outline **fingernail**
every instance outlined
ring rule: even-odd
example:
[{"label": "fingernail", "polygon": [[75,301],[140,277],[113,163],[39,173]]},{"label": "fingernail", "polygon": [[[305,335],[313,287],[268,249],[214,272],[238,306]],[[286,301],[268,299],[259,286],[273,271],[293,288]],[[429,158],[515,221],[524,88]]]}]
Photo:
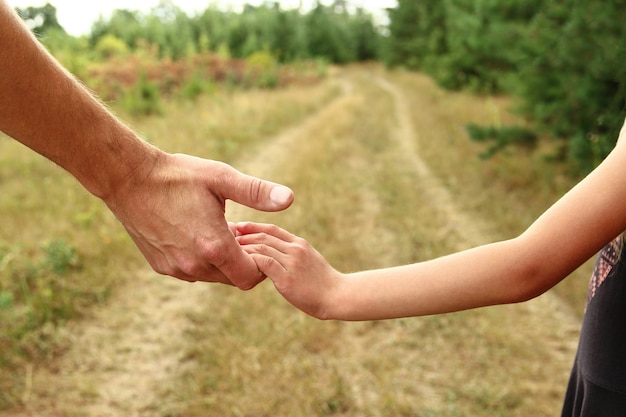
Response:
[{"label": "fingernail", "polygon": [[283,206],[290,203],[292,198],[293,194],[292,190],[284,186],[275,186],[270,193],[270,198],[273,203],[278,206]]}]

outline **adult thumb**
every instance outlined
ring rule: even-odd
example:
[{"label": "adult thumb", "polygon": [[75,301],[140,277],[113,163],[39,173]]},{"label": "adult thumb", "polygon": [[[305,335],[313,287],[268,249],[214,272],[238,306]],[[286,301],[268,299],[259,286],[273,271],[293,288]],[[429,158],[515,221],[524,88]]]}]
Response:
[{"label": "adult thumb", "polygon": [[241,173],[234,168],[230,167],[229,173],[222,177],[223,183],[217,186],[223,198],[228,199],[255,209],[265,211],[279,211],[288,208],[292,203],[294,199],[294,194],[292,190],[285,186]]}]

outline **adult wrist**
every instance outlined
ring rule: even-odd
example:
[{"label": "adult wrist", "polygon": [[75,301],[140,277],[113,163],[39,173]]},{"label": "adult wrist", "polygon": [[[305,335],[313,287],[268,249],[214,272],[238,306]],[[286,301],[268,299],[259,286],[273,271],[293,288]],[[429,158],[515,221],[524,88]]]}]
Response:
[{"label": "adult wrist", "polygon": [[166,156],[164,152],[136,136],[132,131],[128,130],[116,138],[112,145],[105,145],[103,150],[94,152],[102,152],[101,156],[96,155],[93,164],[87,168],[83,177],[77,176],[80,182],[93,194],[106,202],[115,199],[116,195],[122,194],[148,178],[159,163]]}]

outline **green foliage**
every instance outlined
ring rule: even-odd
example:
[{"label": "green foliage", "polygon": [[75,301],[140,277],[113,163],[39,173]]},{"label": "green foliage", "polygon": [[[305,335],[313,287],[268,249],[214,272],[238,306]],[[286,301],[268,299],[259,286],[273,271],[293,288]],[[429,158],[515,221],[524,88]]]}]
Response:
[{"label": "green foliage", "polygon": [[105,60],[110,59],[114,57],[122,57],[128,53],[128,48],[125,42],[114,35],[109,33],[99,39],[95,46],[95,51],[99,58]]},{"label": "green foliage", "polygon": [[142,73],[139,80],[134,86],[129,93],[124,95],[122,102],[123,107],[130,113],[134,115],[157,115],[162,113],[161,95],[159,87],[156,83],[149,81],[146,74]]},{"label": "green foliage", "polygon": [[87,68],[92,58],[92,52],[88,42],[85,38],[78,38],[70,35],[63,30],[56,30],[52,29],[46,31],[45,35],[41,36],[40,40],[45,47],[52,53],[59,62],[72,73],[80,78],[86,77],[87,73]]},{"label": "green foliage", "polygon": [[345,10],[339,14],[333,9],[319,4],[310,12],[306,18],[305,22],[307,33],[307,45],[309,52],[312,56],[321,57],[337,63],[348,63],[356,60],[356,45],[355,38],[350,35]]},{"label": "green foliage", "polygon": [[505,126],[501,127],[489,126],[481,126],[471,123],[466,126],[469,135],[471,139],[477,142],[481,142],[490,143],[490,146],[479,156],[482,158],[487,158],[491,157],[501,150],[509,146],[514,145],[523,147],[527,149],[533,149],[537,143],[537,135],[526,128],[518,126]]},{"label": "green foliage", "polygon": [[389,27],[390,33],[387,44],[387,52],[385,57],[388,64],[393,66],[402,65],[412,69],[426,69],[429,62],[446,51],[446,39],[445,12],[444,3],[439,1],[424,1],[398,0],[398,7],[389,11],[390,23]]},{"label": "green foliage", "polygon": [[356,59],[359,61],[377,60],[380,54],[382,40],[377,31],[372,21],[371,16],[362,9],[357,9],[355,17],[349,21],[350,32],[355,37]]},{"label": "green foliage", "polygon": [[278,83],[279,69],[277,60],[268,52],[255,52],[247,58],[247,75],[249,79],[255,86],[272,88],[276,87]]},{"label": "green foliage", "polygon": [[[602,160],[613,146],[625,114],[626,92],[626,71],[622,64],[626,56],[626,3],[622,0],[600,2],[568,0],[491,0],[425,1],[399,0],[397,8],[391,10],[386,62],[390,65],[401,65],[429,73],[443,86],[450,89],[466,88],[487,93],[505,92],[516,97],[520,112],[527,117],[538,134],[550,136],[562,141],[565,156],[583,172],[590,170]],[[500,144],[508,142],[496,140]]]},{"label": "green foliage", "polygon": [[308,71],[302,79],[324,76],[329,63],[346,63],[358,60],[372,60],[377,58],[380,45],[381,34],[374,25],[372,16],[360,8],[350,13],[345,8],[318,4],[311,12],[304,13],[298,9],[283,10],[277,2],[256,6],[246,5],[240,13],[209,6],[201,13],[189,16],[171,2],[165,1],[147,13],[130,10],[115,10],[109,18],[102,17],[93,25],[90,35],[85,38],[90,50],[79,55],[90,57],[94,65],[81,66],[80,72],[86,82],[106,100],[118,101],[131,114],[139,115],[160,114],[160,97],[174,94],[194,100],[206,91],[212,91],[217,83],[224,83],[229,88],[241,86],[248,87],[273,88],[295,79],[296,64],[286,70],[284,66],[305,61],[317,63],[317,76]]},{"label": "green foliage", "polygon": [[377,59],[381,35],[374,24],[372,16],[361,9],[349,14],[345,8],[318,4],[307,14],[297,10],[282,10],[278,2],[256,6],[246,5],[241,13],[220,10],[213,6],[194,16],[189,16],[171,2],[163,2],[147,14],[130,10],[116,10],[109,19],[102,18],[94,24],[89,39],[92,46],[97,45],[101,38],[111,35],[125,43],[130,50],[135,50],[142,40],[157,47],[160,57],[178,60],[197,52],[210,50],[216,52],[226,47],[231,57],[243,59],[259,51],[268,51],[282,63],[311,58],[323,58],[336,63],[343,63]]},{"label": "green foliage", "polygon": [[57,275],[63,275],[70,269],[78,266],[79,262],[78,256],[74,247],[61,240],[56,240],[43,245],[42,249],[46,255],[45,261],[49,268]]},{"label": "green foliage", "polygon": [[626,71],[622,65],[626,57],[626,28],[622,23],[626,18],[626,3],[618,0],[608,1],[600,4],[590,1],[578,2],[569,0],[553,1],[537,15],[529,29],[533,42],[527,42],[528,58],[520,67],[520,80],[513,90],[521,99],[520,108],[540,129],[562,140],[567,148],[566,156],[583,171],[588,171],[606,156],[614,144],[625,115],[626,91]]},{"label": "green foliage", "polygon": [[70,280],[80,269],[80,259],[75,248],[61,239],[43,243],[38,251],[30,252],[16,245],[0,244],[0,331],[0,346],[2,353],[0,360],[0,384],[3,388],[0,397],[0,409],[18,401],[19,386],[14,383],[15,376],[8,372],[14,369],[22,368],[24,361],[31,361],[51,353],[54,348],[54,330],[57,325],[79,314],[75,298],[84,296]]},{"label": "green foliage", "polygon": [[145,39],[144,29],[140,13],[136,11],[126,10],[118,9],[120,10],[114,10],[109,20],[105,20],[102,16],[93,24],[89,38],[90,44],[94,47],[103,36],[110,35],[122,40],[129,48],[136,48],[140,39]]},{"label": "green foliage", "polygon": [[16,11],[20,17],[24,20],[33,32],[41,36],[45,35],[50,31],[60,31],[64,32],[64,30],[58,21],[56,8],[47,2],[44,6],[38,7],[16,8]]},{"label": "green foliage", "polygon": [[280,62],[290,62],[298,60],[309,55],[306,51],[305,33],[301,25],[301,15],[296,11],[284,11],[276,14],[273,20],[273,29],[270,40],[268,43],[271,47],[273,52],[278,58]]},{"label": "green foliage", "polygon": [[415,2],[408,0],[399,0],[397,8],[390,12],[390,34],[388,43],[389,51],[385,59],[389,65],[403,65],[428,72],[443,86],[450,89],[458,89],[467,87],[486,92],[498,92],[503,90],[506,83],[506,75],[517,71],[517,67],[523,56],[520,40],[528,33],[526,27],[543,0],[526,1],[512,0],[505,1],[497,0],[461,0],[452,2],[432,1]]},{"label": "green foliage", "polygon": [[119,102],[125,110],[134,115],[161,114],[161,96],[177,95],[194,100],[203,93],[214,89],[216,84],[223,83],[230,87],[250,87],[273,88],[298,79],[295,65],[288,69],[284,66],[302,62],[314,62],[318,66],[315,74],[307,69],[301,78],[306,81],[325,75],[328,64],[372,60],[378,57],[382,35],[375,26],[371,15],[360,8],[349,12],[341,0],[328,7],[319,3],[309,12],[298,9],[283,9],[278,2],[266,2],[259,6],[246,5],[241,12],[220,9],[211,4],[201,13],[188,15],[172,1],[163,1],[147,12],[118,8],[108,17],[101,16],[93,25],[89,35],[78,38],[68,35],[58,23],[55,8],[48,4],[42,7],[17,10],[38,35],[41,41],[61,63],[105,100]]},{"label": "green foliage", "polygon": [[[13,248],[5,245],[0,252],[0,272],[5,277],[0,288],[0,315],[4,324],[0,338],[6,338],[19,340],[29,332],[37,329],[47,322],[54,322],[71,317],[76,312],[70,299],[73,293],[65,287],[63,277],[69,276],[80,269],[80,260],[75,248],[63,241],[58,240],[43,244],[39,253],[30,255],[19,248]],[[8,309],[15,306],[20,308]]]},{"label": "green foliage", "polygon": [[14,297],[12,293],[7,291],[2,291],[4,292],[0,292],[0,310],[2,310],[8,308],[12,306],[14,301]]},{"label": "green foliage", "polygon": [[195,100],[201,95],[206,93],[210,93],[214,91],[215,87],[214,83],[206,78],[199,74],[195,74],[181,86],[180,91],[181,95],[185,98],[191,100]]}]

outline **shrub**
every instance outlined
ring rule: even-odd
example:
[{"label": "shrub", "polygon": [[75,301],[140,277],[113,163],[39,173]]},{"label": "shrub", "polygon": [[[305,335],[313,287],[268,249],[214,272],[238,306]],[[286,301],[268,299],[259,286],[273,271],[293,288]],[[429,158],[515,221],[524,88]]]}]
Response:
[{"label": "shrub", "polygon": [[107,34],[100,38],[95,47],[95,51],[100,59],[106,60],[115,57],[119,57],[127,55],[128,51],[128,48],[124,41],[111,34]]},{"label": "shrub", "polygon": [[49,354],[58,348],[55,331],[58,324],[79,315],[80,309],[78,299],[83,300],[89,296],[81,291],[72,279],[79,272],[80,266],[79,257],[75,247],[62,240],[54,240],[43,244],[35,251],[25,250],[19,246],[0,243],[0,322],[0,395],[0,411],[19,402],[20,395],[23,391],[23,376],[17,374],[23,370],[24,362],[37,360]]},{"label": "shrub", "polygon": [[489,143],[490,144],[485,151],[480,154],[480,157],[484,159],[491,157],[506,147],[513,145],[520,146],[529,149],[533,149],[537,143],[537,135],[528,129],[520,126],[504,126],[500,127],[490,126],[482,126],[474,124],[468,124],[466,128],[471,139],[477,142]]},{"label": "shrub", "polygon": [[122,100],[123,107],[129,112],[134,115],[145,115],[162,114],[161,96],[158,85],[149,81],[146,74],[142,73],[138,81],[131,90],[126,93]]},{"label": "shrub", "polygon": [[212,92],[214,90],[215,86],[213,82],[200,74],[201,73],[197,73],[192,76],[185,82],[181,85],[180,90],[180,94],[185,98],[191,100],[195,100],[201,95],[208,92]]},{"label": "shrub", "polygon": [[275,57],[270,53],[266,51],[252,53],[246,60],[246,78],[249,83],[257,87],[266,88],[273,88],[277,86],[279,77],[279,66]]}]

